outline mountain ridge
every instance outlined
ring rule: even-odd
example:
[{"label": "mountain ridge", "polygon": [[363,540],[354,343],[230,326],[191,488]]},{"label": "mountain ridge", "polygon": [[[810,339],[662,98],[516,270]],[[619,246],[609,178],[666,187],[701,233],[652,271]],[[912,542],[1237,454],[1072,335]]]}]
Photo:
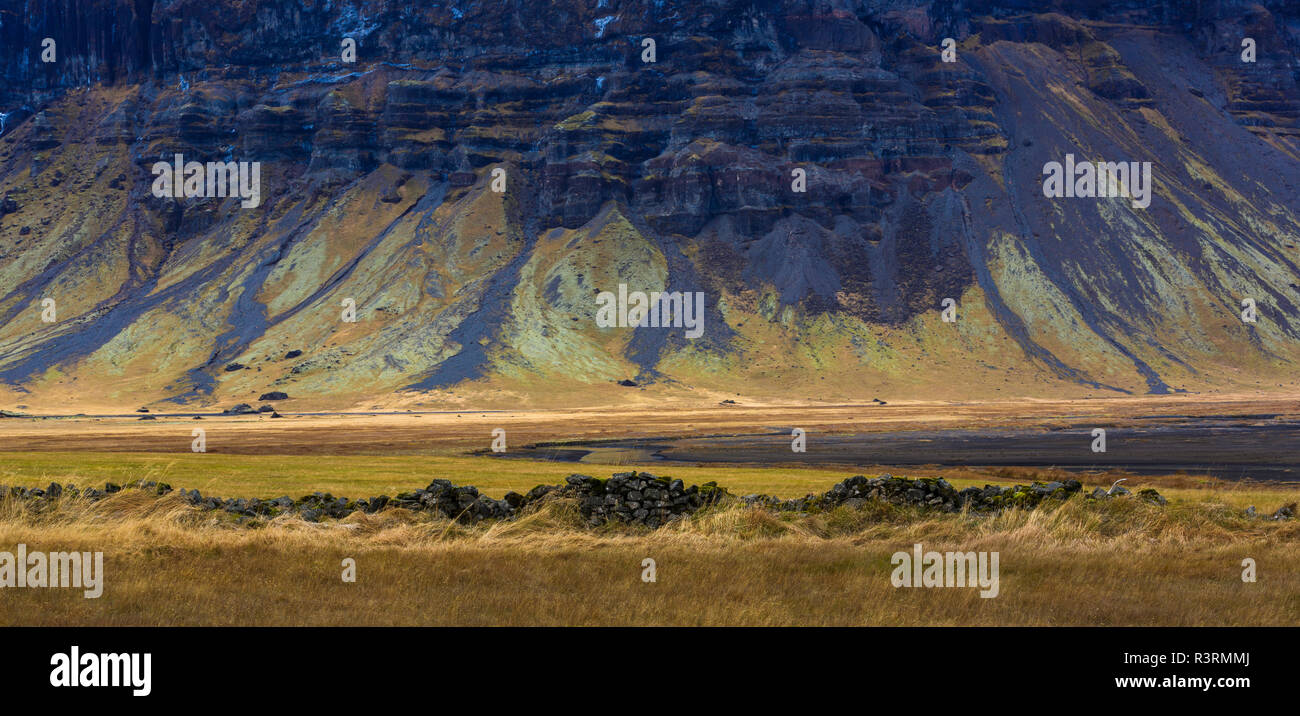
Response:
[{"label": "mountain ridge", "polygon": [[[1296,390],[1300,355],[1300,199],[1294,187],[1300,166],[1300,13],[1293,3],[1019,2],[745,2],[457,3],[415,10],[393,2],[120,2],[0,3],[0,113],[0,400],[27,405],[229,404],[281,389],[296,406],[601,404],[648,397],[719,400],[724,396],[813,400],[1051,397],[1176,392]],[[681,330],[598,328],[595,296],[622,283],[648,291],[703,291],[705,335],[690,341]],[[1126,198],[1053,200],[1042,195],[1043,166],[1066,157],[1152,163],[1152,204],[1138,210]],[[152,196],[152,165],[178,154],[196,162],[260,162],[262,204],[243,210],[236,199],[175,199]],[[58,60],[39,63],[43,33],[57,40]],[[342,38],[357,39],[357,63],[340,60]],[[1257,62],[1241,62],[1241,37],[1257,41]],[[1242,322],[1243,298],[1257,302],[1258,322]],[[58,319],[42,322],[43,298],[54,298]],[[941,59],[944,38],[954,38],[955,62]],[[655,39],[655,62],[642,62],[645,38]],[[802,169],[808,191],[792,191],[793,171]],[[342,321],[346,298],[355,301],[356,323]],[[942,320],[945,298],[955,301],[956,322]]]}]

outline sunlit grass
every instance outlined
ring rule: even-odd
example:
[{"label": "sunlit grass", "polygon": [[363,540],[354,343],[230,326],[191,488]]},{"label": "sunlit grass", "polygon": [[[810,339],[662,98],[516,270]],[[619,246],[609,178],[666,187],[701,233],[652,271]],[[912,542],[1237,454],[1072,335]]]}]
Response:
[{"label": "sunlit grass", "polygon": [[620,471],[637,470],[678,477],[692,485],[715,480],[737,493],[759,492],[793,498],[812,492],[822,492],[855,472],[850,467],[821,469],[797,468],[757,468],[668,464],[608,465],[477,457],[409,455],[389,456],[297,456],[198,454],[44,452],[40,453],[0,453],[0,484],[39,486],[54,482],[96,487],[107,481],[122,483],[140,479],[164,481],[177,488],[193,488],[220,496],[273,498],[285,494],[293,496],[319,491],[356,498],[407,491],[426,486],[434,478],[444,478],[463,485],[474,485],[490,496],[500,497],[510,490],[523,492],[538,484],[556,484],[574,472],[602,477]]},{"label": "sunlit grass", "polygon": [[[654,531],[626,526],[583,528],[570,503],[553,503],[512,522],[464,526],[433,515],[392,510],[317,524],[286,516],[254,527],[234,524],[229,515],[196,511],[174,495],[159,499],[131,490],[98,502],[63,500],[53,509],[36,514],[11,501],[0,506],[0,551],[24,542],[32,549],[104,551],[104,593],[100,599],[84,599],[78,590],[13,589],[0,600],[0,625],[274,624],[419,625],[790,625],[1074,624],[1087,625],[1297,625],[1300,621],[1300,523],[1248,519],[1208,502],[1158,507],[1131,500],[1099,503],[1075,500],[1034,510],[1010,510],[995,516],[931,513],[881,504],[806,516],[724,505]],[[915,543],[934,550],[999,551],[1000,595],[982,600],[975,589],[895,589],[890,583],[890,555]],[[1259,581],[1241,582],[1241,560],[1248,556],[1259,563]],[[342,559],[356,559],[357,582],[342,582]],[[645,558],[656,560],[657,581],[641,581]]]},{"label": "sunlit grass", "polygon": [[[576,463],[455,455],[238,455],[214,453],[0,452],[0,484],[42,487],[51,482],[101,487],[106,482],[126,483],[141,479],[154,480],[223,497],[296,497],[318,491],[355,499],[422,488],[437,477],[462,485],[475,485],[487,495],[500,498],[508,491],[524,492],[538,484],[557,484],[573,472],[605,478],[614,472],[634,470],[680,478],[690,485],[714,481],[736,494],[762,493],[788,498],[821,493],[854,474],[878,475],[882,469],[873,466],[789,467],[759,467],[665,463],[614,464]],[[1241,483],[1183,476],[1157,478],[1128,475],[1126,487],[1154,486],[1171,499],[1188,500],[1211,499],[1239,509],[1254,504],[1261,512],[1300,499],[1300,485]],[[1022,469],[909,468],[891,472],[910,477],[943,476],[958,487],[1079,478],[1087,487],[1106,486],[1126,474],[1073,475],[1065,471]]]}]

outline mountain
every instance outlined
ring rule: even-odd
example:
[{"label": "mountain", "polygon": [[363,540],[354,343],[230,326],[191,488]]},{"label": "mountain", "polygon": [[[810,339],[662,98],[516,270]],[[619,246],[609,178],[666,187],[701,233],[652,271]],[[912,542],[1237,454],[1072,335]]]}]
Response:
[{"label": "mountain", "polygon": [[[297,406],[578,405],[694,398],[819,401],[1292,391],[1300,384],[1300,5],[1295,2],[1000,0],[877,1],[461,0],[418,7],[386,0],[0,0],[0,403],[66,411],[71,406],[226,405],[282,390]],[[625,291],[703,293],[703,329],[602,327],[600,294]],[[159,197],[156,165],[183,162],[257,164],[258,197]],[[1149,205],[1128,197],[1046,197],[1047,166],[1134,161],[1122,190],[1135,195],[1148,165]]]}]

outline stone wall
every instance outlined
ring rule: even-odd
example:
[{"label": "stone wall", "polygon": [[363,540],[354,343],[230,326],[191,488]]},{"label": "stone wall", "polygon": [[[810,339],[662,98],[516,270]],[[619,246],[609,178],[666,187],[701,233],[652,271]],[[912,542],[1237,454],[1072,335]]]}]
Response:
[{"label": "stone wall", "polygon": [[[274,499],[205,497],[199,490],[178,490],[182,499],[199,510],[225,512],[244,520],[294,514],[310,522],[342,518],[359,511],[369,515],[391,507],[433,513],[468,524],[512,519],[550,501],[573,499],[584,522],[595,527],[612,521],[655,528],[714,505],[739,503],[753,508],[789,512],[813,513],[844,507],[857,509],[873,502],[951,513],[963,510],[989,514],[1007,508],[1035,508],[1047,502],[1062,502],[1082,495],[1082,484],[1077,480],[1034,482],[1028,485],[970,487],[959,490],[942,478],[908,478],[883,475],[876,477],[854,476],[839,483],[823,494],[791,499],[755,494],[736,497],[714,482],[686,486],[682,480],[640,472],[620,472],[606,479],[577,474],[569,475],[563,484],[539,485],[524,493],[508,492],[501,500],[486,496],[473,486],[459,486],[446,479],[436,479],[424,488],[390,497],[385,495],[355,500],[318,491],[295,499],[286,495]],[[168,483],[141,481],[123,486],[108,482],[103,489],[53,483],[44,488],[0,487],[0,501],[17,500],[34,509],[46,509],[61,499],[99,500],[125,489],[139,490],[160,497],[175,491]],[[1134,495],[1119,485],[1107,490],[1098,488],[1080,499],[1092,500],[1132,498],[1164,507],[1168,501],[1152,488],[1140,490]],[[1283,506],[1270,519],[1294,519],[1295,506]],[[1253,506],[1245,516],[1256,517]]]}]

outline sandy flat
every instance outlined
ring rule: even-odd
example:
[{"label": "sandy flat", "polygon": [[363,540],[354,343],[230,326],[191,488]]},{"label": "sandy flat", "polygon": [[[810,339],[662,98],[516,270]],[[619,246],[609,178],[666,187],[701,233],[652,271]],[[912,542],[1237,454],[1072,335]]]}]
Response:
[{"label": "sandy flat", "polygon": [[838,433],[934,428],[944,429],[1051,426],[1090,420],[1133,426],[1157,416],[1177,415],[1198,416],[1300,416],[1300,396],[1175,395],[1096,399],[965,402],[920,401],[839,405],[716,404],[618,407],[565,410],[460,411],[454,412],[287,414],[280,420],[263,414],[246,416],[205,416],[202,420],[155,412],[156,420],[140,420],[136,413],[108,416],[0,418],[0,451],[46,450],[148,451],[152,452],[189,451],[193,429],[203,428],[209,449],[234,453],[265,454],[379,454],[396,451],[488,448],[495,428],[505,429],[510,448],[543,442],[623,438],[756,433],[797,426],[809,432]]}]

